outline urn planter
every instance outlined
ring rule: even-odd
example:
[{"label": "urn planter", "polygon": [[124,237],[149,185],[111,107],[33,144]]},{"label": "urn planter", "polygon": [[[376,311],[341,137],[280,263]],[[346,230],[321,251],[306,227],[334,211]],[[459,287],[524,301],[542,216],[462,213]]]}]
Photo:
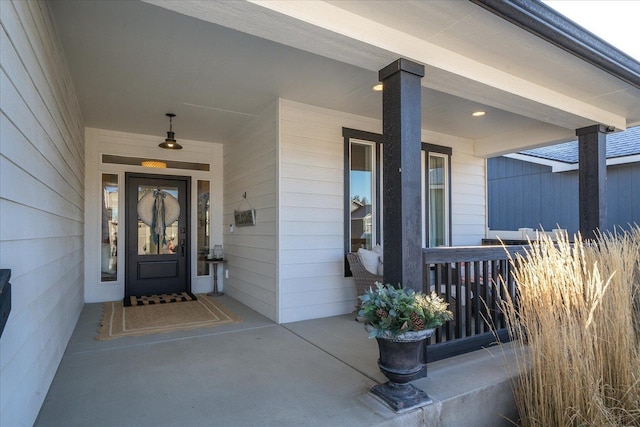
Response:
[{"label": "urn planter", "polygon": [[422,376],[422,371],[427,368],[422,362],[422,348],[425,344],[424,340],[433,334],[434,329],[420,331],[408,332],[395,337],[376,337],[379,350],[379,356],[378,365],[382,373],[390,380],[386,383],[372,387],[371,392],[382,400],[396,412],[402,412],[432,403],[431,398],[423,391],[409,383]]},{"label": "urn planter", "polygon": [[409,289],[376,283],[376,290],[371,288],[358,297],[361,301],[358,319],[364,323],[370,338],[377,338],[380,356],[378,362],[379,368],[389,381],[384,384],[374,386],[370,391],[382,400],[396,412],[402,412],[433,402],[426,393],[410,384],[411,381],[425,376],[426,366],[423,362],[425,339],[431,336],[435,328],[452,319],[452,314],[447,308],[448,304],[433,292],[429,295]]}]

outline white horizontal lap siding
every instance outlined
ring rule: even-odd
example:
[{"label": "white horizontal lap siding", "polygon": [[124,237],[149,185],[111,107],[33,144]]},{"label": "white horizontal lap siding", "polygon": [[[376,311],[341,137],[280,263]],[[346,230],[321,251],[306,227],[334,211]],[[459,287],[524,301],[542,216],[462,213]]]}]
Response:
[{"label": "white horizontal lap siding", "polygon": [[83,306],[84,155],[83,124],[70,76],[45,2],[0,1],[1,28],[0,37],[0,85],[2,92],[0,123],[0,268],[12,270],[12,310],[1,339],[0,354],[0,425],[31,425],[35,420]]},{"label": "white horizontal lap siding", "polygon": [[344,251],[343,244],[344,220],[344,141],[341,128],[346,127],[373,132],[380,132],[381,123],[375,120],[289,101],[280,100],[280,143],[279,246],[280,321],[284,323],[293,321],[337,315],[352,312],[357,301],[352,278],[344,278]]},{"label": "white horizontal lap siding", "polygon": [[[357,300],[351,278],[344,278],[343,230],[344,226],[344,148],[343,127],[380,133],[381,122],[374,120],[285,100],[280,100],[279,215],[279,284],[280,322],[286,322],[353,312]],[[479,244],[485,229],[485,194],[484,159],[473,157],[473,142],[423,130],[423,141],[453,148],[452,167],[452,216],[453,244]]]},{"label": "white horizontal lap siding", "polygon": [[[277,322],[277,144],[277,109],[275,103],[268,107],[232,138],[224,147],[224,249],[230,278],[225,281],[225,293],[271,319]],[[252,208],[256,210],[256,226],[235,227],[234,232],[230,232],[229,225],[235,223],[234,210],[247,210]],[[242,197],[246,192],[246,200]]]},{"label": "white horizontal lap siding", "polygon": [[451,177],[452,187],[452,245],[480,245],[485,233],[486,223],[486,193],[485,162],[483,158],[474,157],[472,142],[455,144],[453,148]]}]

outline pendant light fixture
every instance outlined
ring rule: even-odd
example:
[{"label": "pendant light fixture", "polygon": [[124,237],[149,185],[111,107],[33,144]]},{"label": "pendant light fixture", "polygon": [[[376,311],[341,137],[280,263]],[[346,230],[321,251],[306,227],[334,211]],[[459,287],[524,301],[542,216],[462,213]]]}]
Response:
[{"label": "pendant light fixture", "polygon": [[182,146],[176,142],[174,133],[172,130],[172,118],[177,115],[171,113],[167,113],[166,116],[169,117],[170,123],[170,128],[167,133],[167,137],[163,143],[159,144],[159,147],[166,149],[182,149]]}]

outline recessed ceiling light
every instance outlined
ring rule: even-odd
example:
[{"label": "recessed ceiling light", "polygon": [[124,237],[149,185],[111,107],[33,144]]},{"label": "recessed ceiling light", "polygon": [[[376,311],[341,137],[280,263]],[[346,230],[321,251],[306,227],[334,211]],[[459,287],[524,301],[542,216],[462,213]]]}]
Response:
[{"label": "recessed ceiling light", "polygon": [[472,113],[472,116],[476,117],[480,117],[485,115],[487,113],[484,111],[477,111]]},{"label": "recessed ceiling light", "polygon": [[377,84],[372,87],[373,91],[382,91],[383,89],[383,84],[381,83],[379,83]]}]

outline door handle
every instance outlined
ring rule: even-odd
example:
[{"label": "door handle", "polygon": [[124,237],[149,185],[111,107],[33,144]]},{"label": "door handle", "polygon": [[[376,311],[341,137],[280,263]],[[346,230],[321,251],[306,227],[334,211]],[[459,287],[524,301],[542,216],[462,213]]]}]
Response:
[{"label": "door handle", "polygon": [[181,252],[181,256],[184,256],[185,254],[185,239],[181,239],[180,242]]}]

